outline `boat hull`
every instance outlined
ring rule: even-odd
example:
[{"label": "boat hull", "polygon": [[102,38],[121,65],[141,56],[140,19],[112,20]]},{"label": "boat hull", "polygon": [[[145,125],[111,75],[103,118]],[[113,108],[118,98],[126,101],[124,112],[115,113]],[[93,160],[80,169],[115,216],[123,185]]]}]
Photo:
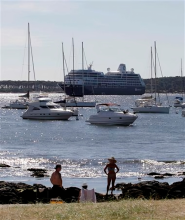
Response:
[{"label": "boat hull", "polygon": [[96,102],[80,102],[76,101],[78,102],[71,102],[61,103],[59,104],[63,107],[95,107],[96,106]]},{"label": "boat hull", "polygon": [[[64,83],[59,83],[59,85],[66,94],[70,96],[82,97],[84,95],[141,95],[145,93],[145,87],[143,86],[138,87],[134,86],[116,87],[104,87],[88,86],[84,86],[84,90],[82,86],[83,85],[77,85],[73,86],[71,85],[67,86],[65,85],[64,87]],[[64,88],[65,86],[65,90]]]},{"label": "boat hull", "polygon": [[38,110],[39,112],[37,113],[28,111],[30,110],[28,109],[21,117],[24,119],[42,120],[68,120],[73,114],[73,112],[72,111],[68,111],[64,112],[65,111],[58,112],[60,111],[54,112],[41,112]]},{"label": "boat hull", "polygon": [[174,107],[181,107],[185,106],[185,104],[183,103],[174,103]]},{"label": "boat hull", "polygon": [[16,104],[12,104],[14,105],[4,106],[1,108],[12,109],[27,109],[28,106],[26,105]]},{"label": "boat hull", "polygon": [[123,117],[125,116],[119,117],[121,116],[117,117],[101,117],[103,116],[99,117],[98,115],[93,115],[85,122],[88,122],[92,124],[99,125],[115,125],[128,126],[134,123],[134,122],[137,118],[136,114],[135,116]]},{"label": "boat hull", "polygon": [[132,108],[135,113],[160,113],[169,114],[170,107],[165,107],[161,106],[155,107],[157,106],[152,106],[150,107],[136,107]]},{"label": "boat hull", "polygon": [[20,116],[24,119],[28,119],[37,120],[67,120],[73,115],[71,114],[70,115],[66,115],[56,116],[58,115],[54,116],[56,115],[51,116],[53,115],[49,116],[42,116],[40,115],[36,116],[38,115],[30,116],[32,115],[28,115]]}]

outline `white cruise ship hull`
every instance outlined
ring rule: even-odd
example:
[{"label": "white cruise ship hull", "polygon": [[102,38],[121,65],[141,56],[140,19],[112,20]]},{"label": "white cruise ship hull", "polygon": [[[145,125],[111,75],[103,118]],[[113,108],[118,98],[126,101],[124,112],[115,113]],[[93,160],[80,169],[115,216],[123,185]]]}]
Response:
[{"label": "white cruise ship hull", "polygon": [[134,112],[139,113],[164,113],[169,114],[170,107],[166,106],[147,106],[145,107],[136,107],[132,108]]}]

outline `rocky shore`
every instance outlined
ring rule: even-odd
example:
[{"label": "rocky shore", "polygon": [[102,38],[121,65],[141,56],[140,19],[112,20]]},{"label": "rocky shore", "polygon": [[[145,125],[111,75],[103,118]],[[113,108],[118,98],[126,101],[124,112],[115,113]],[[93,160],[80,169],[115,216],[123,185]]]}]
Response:
[{"label": "rocky shore", "polygon": [[[170,184],[166,182],[150,181],[141,181],[135,184],[129,183],[120,183],[116,184],[115,190],[119,190],[121,194],[117,195],[106,195],[96,192],[97,202],[103,202],[112,200],[127,199],[163,199],[174,199],[185,198],[185,178],[181,181]],[[0,204],[26,204],[45,203],[49,203],[51,198],[57,198],[56,192],[53,191],[52,188],[39,184],[30,185],[23,183],[16,183],[10,182],[0,181]],[[65,188],[63,200],[68,203],[73,202],[77,202],[80,190],[79,188],[75,187],[68,187],[70,188]],[[185,177],[185,172],[181,172],[176,174],[168,173],[157,173],[153,172],[146,175],[151,176],[155,179],[162,179],[167,177],[178,176]],[[27,169],[31,176],[40,178],[48,176],[46,169],[30,168]],[[6,164],[0,164],[0,168],[5,169],[11,167]]]},{"label": "rocky shore", "polygon": [[[185,178],[179,182],[175,182],[170,185],[167,182],[149,181],[140,182],[135,184],[128,183],[128,184],[122,183],[116,184],[116,190],[120,190],[120,194],[116,196],[117,195],[111,195],[107,196],[96,192],[97,202],[103,202],[112,200],[129,199],[157,199],[155,200],[162,199],[172,199],[185,198]],[[30,185],[23,183],[16,183],[0,181],[0,204],[26,204],[45,203],[49,203],[51,199],[56,197],[52,189],[41,184],[36,184]],[[77,202],[80,190],[80,189],[76,187],[70,187],[65,189],[65,196],[63,199],[66,203]]]}]

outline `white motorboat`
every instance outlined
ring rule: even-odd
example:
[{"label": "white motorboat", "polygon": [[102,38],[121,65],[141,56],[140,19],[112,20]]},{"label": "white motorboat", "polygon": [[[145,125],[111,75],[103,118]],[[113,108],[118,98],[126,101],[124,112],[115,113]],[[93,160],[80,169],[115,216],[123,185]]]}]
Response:
[{"label": "white motorboat", "polygon": [[183,108],[182,112],[182,116],[185,117],[185,110]]},{"label": "white motorboat", "polygon": [[130,113],[127,111],[122,111],[119,106],[120,105],[112,104],[98,104],[96,105],[97,113],[96,115],[91,115],[87,121],[85,122],[90,122],[91,124],[108,125],[119,125],[128,126],[134,122],[138,117],[136,114]]},{"label": "white motorboat", "polygon": [[1,108],[14,109],[27,109],[28,105],[28,101],[27,103],[26,99],[21,99],[19,100],[13,101],[8,104],[10,105],[6,105]]},{"label": "white motorboat", "polygon": [[174,101],[174,107],[181,107],[185,106],[185,103],[183,103],[183,97],[176,97]]},{"label": "white motorboat", "polygon": [[68,120],[73,114],[74,113],[70,110],[66,110],[59,105],[52,102],[50,98],[39,98],[37,102],[35,102],[29,103],[29,106],[27,110],[21,117],[24,119],[28,119],[45,120]]}]

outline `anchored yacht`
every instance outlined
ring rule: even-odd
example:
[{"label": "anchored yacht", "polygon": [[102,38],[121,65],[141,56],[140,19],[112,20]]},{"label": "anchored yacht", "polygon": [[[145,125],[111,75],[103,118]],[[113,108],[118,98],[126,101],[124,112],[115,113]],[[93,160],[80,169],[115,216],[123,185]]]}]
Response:
[{"label": "anchored yacht", "polygon": [[37,102],[33,102],[29,103],[29,106],[27,110],[21,117],[24,119],[28,119],[43,120],[68,120],[73,114],[74,113],[70,110],[67,110],[63,108],[59,105],[52,102],[50,98],[39,98]]},{"label": "anchored yacht", "polygon": [[90,122],[91,124],[108,125],[119,125],[128,126],[134,122],[138,117],[136,114],[130,113],[127,111],[122,111],[119,106],[120,105],[110,103],[107,103],[103,104],[98,104],[96,105],[97,113],[96,115],[91,115],[87,121],[85,122]]}]

